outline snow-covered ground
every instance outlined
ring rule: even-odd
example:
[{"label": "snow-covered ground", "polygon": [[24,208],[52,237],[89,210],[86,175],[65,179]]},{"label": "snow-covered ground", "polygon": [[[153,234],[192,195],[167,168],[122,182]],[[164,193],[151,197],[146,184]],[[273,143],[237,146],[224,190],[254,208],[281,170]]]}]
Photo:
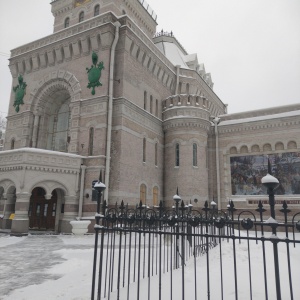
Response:
[{"label": "snow-covered ground", "polygon": [[[1,266],[0,273],[0,300],[52,300],[56,299],[73,300],[81,300],[90,299],[92,273],[94,238],[93,234],[80,237],[69,235],[52,236],[48,235],[31,235],[19,238],[2,235],[0,239]],[[249,276],[248,251],[247,242],[243,240],[242,244],[236,243],[238,278],[238,289],[239,299],[250,299],[249,282]],[[264,289],[262,257],[262,245],[251,241],[251,263],[253,294],[255,300],[265,299]],[[233,269],[233,243],[222,241],[222,259],[224,283],[224,299],[233,300],[235,296]],[[211,300],[220,300],[220,248],[216,247],[209,252],[210,275],[211,285]],[[290,244],[294,296],[294,299],[300,299],[300,243],[295,248]],[[279,250],[282,299],[290,299],[287,268],[286,243],[280,243]],[[206,284],[206,256],[202,256],[197,259],[196,265],[197,273],[197,299],[207,299]],[[186,263],[185,272],[185,299],[195,299],[195,261],[191,259]],[[141,289],[140,299],[148,299],[148,294],[150,290],[150,299],[158,300],[158,276],[151,278],[151,284],[149,288],[147,278],[141,281]],[[272,255],[267,255],[267,262],[268,286],[270,300],[276,299],[274,283],[274,271]],[[172,271],[173,287],[173,299],[182,299],[181,269]],[[170,272],[162,275],[162,300],[170,299]],[[131,283],[130,300],[136,299],[135,285]],[[120,299],[125,299],[128,291],[125,287],[120,294]],[[266,253],[272,253],[272,245],[266,244]],[[116,299],[116,292],[110,293],[110,299]],[[300,233],[296,238],[300,239]]]}]

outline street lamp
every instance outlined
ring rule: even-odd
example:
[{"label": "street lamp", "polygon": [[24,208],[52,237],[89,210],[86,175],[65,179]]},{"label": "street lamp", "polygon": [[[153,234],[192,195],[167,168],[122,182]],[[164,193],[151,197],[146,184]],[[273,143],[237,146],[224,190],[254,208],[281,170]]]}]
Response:
[{"label": "street lamp", "polygon": [[273,176],[272,175],[272,171],[270,161],[268,158],[268,174],[261,179],[262,184],[266,187],[267,187],[267,192],[269,196],[269,201],[271,216],[272,220],[270,220],[272,231],[273,238],[272,243],[273,243],[274,263],[275,272],[276,288],[277,300],[281,300],[280,276],[279,268],[278,251],[278,242],[276,239],[276,232],[277,222],[275,218],[275,195],[274,190],[278,187],[279,183],[278,179]]},{"label": "street lamp", "polygon": [[180,200],[181,202],[181,198],[178,194],[178,190],[177,188],[177,192],[173,197],[174,202],[175,200],[175,205],[177,217],[178,217],[179,205]]},{"label": "street lamp", "polygon": [[210,204],[212,208],[212,218],[214,219],[216,205],[217,205],[215,201],[213,199]]},{"label": "street lamp", "polygon": [[[95,231],[95,236],[94,255],[93,269],[92,284],[92,290],[91,299],[93,300],[94,298],[95,283],[96,275],[97,252],[98,240],[98,232],[100,228],[99,224],[100,220],[100,205],[101,197],[103,192],[106,188],[105,184],[101,182],[101,174],[100,177],[99,181],[95,183],[94,188],[98,193],[97,198],[97,212],[95,216],[96,223],[94,227]],[[102,266],[100,266],[99,273],[101,277],[102,271]],[[102,264],[102,259],[100,256],[100,261]]]}]

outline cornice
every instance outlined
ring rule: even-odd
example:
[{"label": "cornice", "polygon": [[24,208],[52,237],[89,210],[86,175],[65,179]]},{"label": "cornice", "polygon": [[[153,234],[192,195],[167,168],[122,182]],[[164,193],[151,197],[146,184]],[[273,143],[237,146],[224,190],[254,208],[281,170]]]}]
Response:
[{"label": "cornice", "polygon": [[286,129],[286,127],[296,126],[300,126],[300,122],[299,118],[294,118],[294,120],[286,120],[280,119],[268,120],[268,124],[265,123],[265,121],[260,121],[254,122],[250,125],[242,124],[244,123],[240,124],[227,125],[223,127],[218,127],[218,130],[219,134],[223,134],[241,132],[249,132],[259,130]]}]

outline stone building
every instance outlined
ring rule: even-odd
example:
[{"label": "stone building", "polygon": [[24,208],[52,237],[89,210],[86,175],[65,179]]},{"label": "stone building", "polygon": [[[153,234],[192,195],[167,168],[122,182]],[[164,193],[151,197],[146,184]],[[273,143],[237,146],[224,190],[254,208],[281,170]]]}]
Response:
[{"label": "stone building", "polygon": [[[70,232],[70,221],[76,218],[85,219],[94,219],[96,206],[92,196],[92,182],[101,176],[107,187],[104,197],[111,206],[122,200],[133,207],[140,201],[149,206],[156,206],[161,199],[168,208],[173,205],[173,196],[177,188],[185,203],[191,202],[195,208],[201,208],[206,200],[215,199],[219,208],[225,209],[230,198],[241,208],[254,208],[258,200],[268,199],[260,186],[259,175],[266,170],[266,155],[272,158],[275,172],[284,178],[283,191],[278,199],[290,201],[291,207],[298,208],[300,203],[300,191],[296,188],[300,181],[300,104],[236,114],[227,114],[227,107],[214,92],[212,78],[195,54],[188,54],[172,33],[156,32],[156,14],[144,0],[55,0],[51,2],[54,19],[54,32],[50,35],[12,50],[9,65],[13,80],[3,151],[0,152],[0,225],[2,229],[10,229],[13,234],[26,234],[29,229],[53,230],[59,232]],[[288,172],[291,183],[287,182]]]}]

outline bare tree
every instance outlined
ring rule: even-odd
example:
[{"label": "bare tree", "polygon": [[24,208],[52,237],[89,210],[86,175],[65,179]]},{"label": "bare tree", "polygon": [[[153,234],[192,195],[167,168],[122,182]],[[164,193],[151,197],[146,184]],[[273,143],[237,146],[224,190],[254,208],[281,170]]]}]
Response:
[{"label": "bare tree", "polygon": [[6,119],[0,112],[0,139],[1,139],[4,132],[5,132],[6,126]]}]

